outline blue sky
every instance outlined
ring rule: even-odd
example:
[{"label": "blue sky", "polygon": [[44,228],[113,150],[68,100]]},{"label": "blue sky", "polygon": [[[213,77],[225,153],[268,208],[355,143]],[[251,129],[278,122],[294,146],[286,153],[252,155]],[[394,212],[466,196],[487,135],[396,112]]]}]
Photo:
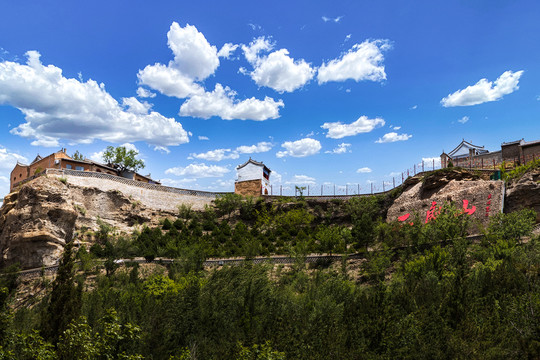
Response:
[{"label": "blue sky", "polygon": [[496,151],[503,141],[540,139],[538,116],[540,109],[540,43],[540,3],[533,1],[427,1],[258,2],[96,1],[81,3],[62,1],[25,1],[4,3],[0,12],[0,163],[0,194],[8,192],[9,173],[16,161],[31,161],[37,153],[46,155],[65,146],[70,154],[77,150],[96,161],[108,144],[135,147],[146,164],[144,172],[168,185],[189,188],[228,191],[234,189],[235,166],[252,157],[274,170],[271,180],[275,188],[306,184],[312,187],[352,184],[350,189],[367,191],[372,180],[377,186],[425,159],[436,157],[456,146],[462,138]]}]

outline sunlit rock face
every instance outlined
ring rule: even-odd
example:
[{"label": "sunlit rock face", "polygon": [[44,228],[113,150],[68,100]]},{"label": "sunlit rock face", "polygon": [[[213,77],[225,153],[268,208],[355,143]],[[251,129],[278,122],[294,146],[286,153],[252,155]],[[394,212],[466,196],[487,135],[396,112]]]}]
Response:
[{"label": "sunlit rock face", "polygon": [[437,172],[421,181],[406,188],[389,209],[387,215],[387,221],[395,221],[410,222],[418,213],[420,220],[424,223],[436,218],[438,211],[444,204],[451,203],[473,219],[479,220],[482,224],[487,224],[489,217],[501,211],[503,200],[503,181],[484,180],[479,176],[459,169]]},{"label": "sunlit rock face", "polygon": [[535,169],[523,175],[520,179],[512,181],[508,184],[506,191],[505,208],[505,212],[511,212],[520,210],[526,208],[534,209],[537,214],[537,222],[540,222],[540,169]]}]

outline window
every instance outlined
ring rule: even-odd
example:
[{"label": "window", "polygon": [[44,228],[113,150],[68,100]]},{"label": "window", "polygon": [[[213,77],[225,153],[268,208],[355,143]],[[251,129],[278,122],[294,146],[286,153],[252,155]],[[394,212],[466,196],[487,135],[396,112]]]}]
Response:
[{"label": "window", "polygon": [[72,169],[72,165],[70,164],[66,164],[66,169]]},{"label": "window", "polygon": [[84,171],[84,167],[80,166],[76,166],[76,170],[80,171]]}]

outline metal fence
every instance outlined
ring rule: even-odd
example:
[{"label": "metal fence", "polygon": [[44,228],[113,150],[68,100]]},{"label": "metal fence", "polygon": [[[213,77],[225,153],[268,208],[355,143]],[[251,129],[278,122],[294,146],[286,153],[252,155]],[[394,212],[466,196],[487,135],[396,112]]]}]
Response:
[{"label": "metal fence", "polygon": [[340,184],[333,184],[298,183],[296,184],[288,183],[284,185],[270,185],[269,192],[269,196],[298,196],[324,198],[347,198],[355,196],[365,196],[386,193],[401,185],[408,177],[440,169],[440,162],[430,161],[423,161],[401,172],[394,172],[383,180],[375,181],[369,181],[363,184],[358,183]]}]

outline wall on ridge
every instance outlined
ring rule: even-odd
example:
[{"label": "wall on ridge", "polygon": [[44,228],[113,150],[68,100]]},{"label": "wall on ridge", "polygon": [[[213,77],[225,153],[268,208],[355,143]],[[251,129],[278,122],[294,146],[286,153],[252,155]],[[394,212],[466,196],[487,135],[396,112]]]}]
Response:
[{"label": "wall on ridge", "polygon": [[47,169],[47,176],[54,176],[60,178],[65,178],[68,184],[84,187],[94,187],[104,191],[119,191],[134,201],[138,201],[145,206],[152,209],[176,212],[181,204],[190,204],[194,210],[203,210],[206,205],[210,205],[215,198],[221,194],[216,193],[178,189],[157,185],[144,183],[115,176],[88,172],[63,170]]}]

